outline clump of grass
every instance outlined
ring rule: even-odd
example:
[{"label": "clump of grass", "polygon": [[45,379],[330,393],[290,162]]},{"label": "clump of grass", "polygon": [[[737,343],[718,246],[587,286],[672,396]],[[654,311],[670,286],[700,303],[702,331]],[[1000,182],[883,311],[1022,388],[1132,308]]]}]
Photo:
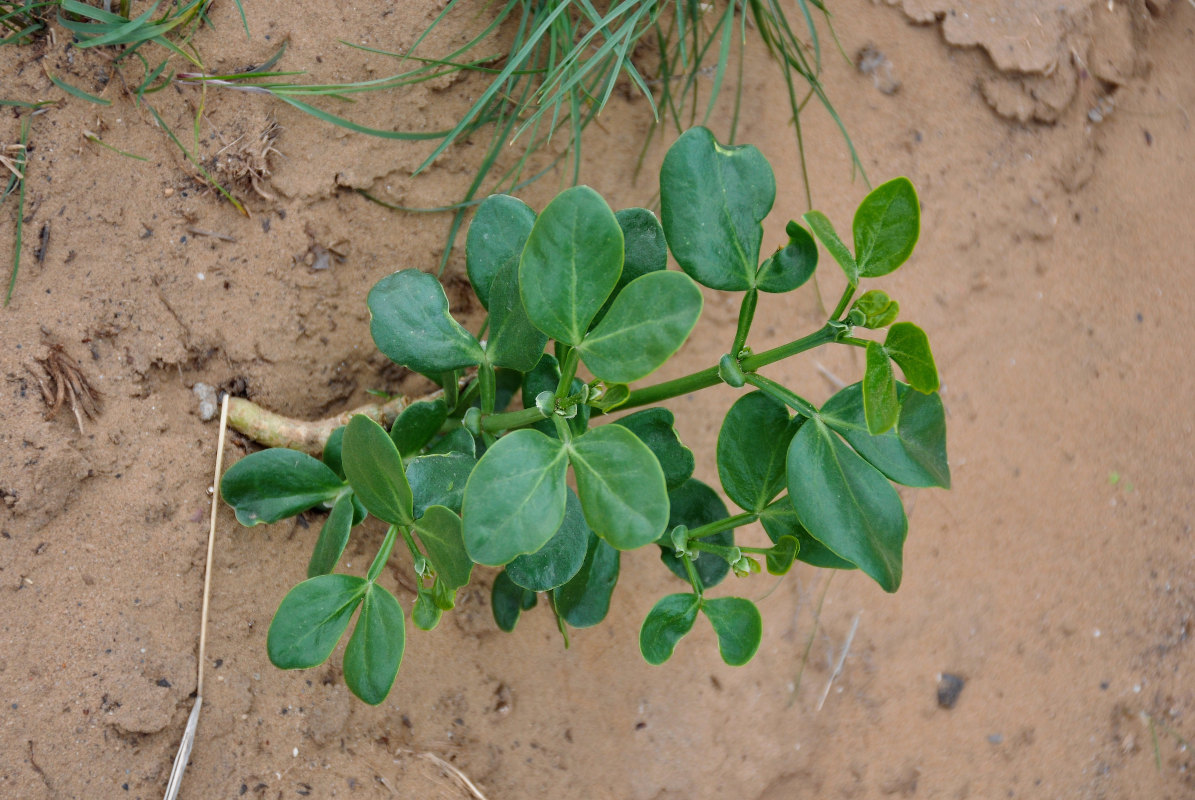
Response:
[{"label": "clump of grass", "polygon": [[46,14],[51,7],[56,6],[58,2],[31,2],[31,0],[0,0],[0,46],[12,44],[17,45],[29,43],[39,34],[46,30]]},{"label": "clump of grass", "polygon": [[[489,22],[478,34],[450,53],[428,58],[419,50],[427,37],[452,13],[465,13],[459,0],[451,0],[405,53],[359,48],[397,60],[401,70],[385,78],[344,84],[301,84],[289,79],[297,73],[271,70],[282,50],[264,67],[232,74],[179,74],[181,81],[268,94],[323,121],[354,131],[390,139],[434,141],[436,145],[415,172],[420,173],[453,144],[485,127],[492,133],[474,181],[459,202],[425,211],[455,211],[441,272],[467,209],[490,191],[514,192],[558,166],[574,184],[580,180],[583,132],[594,122],[621,81],[647,99],[656,122],[680,128],[708,121],[723,90],[729,69],[736,69],[734,112],[726,135],[733,142],[737,126],[745,46],[751,29],[779,67],[786,83],[798,150],[805,169],[800,114],[808,100],[816,97],[840,126],[855,166],[860,166],[855,151],[821,84],[822,46],[814,16],[821,16],[829,28],[829,15],[821,0],[792,0],[800,21],[794,25],[779,0],[731,0],[719,8],[692,0],[615,0],[600,10],[587,0],[503,0]],[[485,76],[489,84],[451,129],[435,131],[373,129],[315,104],[325,97],[349,102],[357,94],[398,89],[465,72]],[[532,158],[556,136],[567,136],[569,147],[545,166]],[[500,51],[489,49],[496,31],[507,35],[510,46]],[[513,159],[500,160],[515,142],[522,148]],[[710,85],[704,99],[700,95],[707,75]]]},{"label": "clump of grass", "polygon": [[22,118],[18,143],[10,144],[0,149],[0,167],[9,174],[5,188],[0,195],[0,206],[3,206],[10,196],[15,195],[15,222],[13,263],[3,306],[9,305],[19,272],[21,251],[23,239],[23,220],[25,213],[28,153],[31,114],[25,114]]}]

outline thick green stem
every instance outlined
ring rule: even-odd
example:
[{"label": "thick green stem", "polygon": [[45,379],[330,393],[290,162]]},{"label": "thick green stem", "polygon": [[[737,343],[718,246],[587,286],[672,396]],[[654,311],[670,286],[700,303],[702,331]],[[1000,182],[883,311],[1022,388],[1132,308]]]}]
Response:
[{"label": "thick green stem", "polygon": [[397,537],[398,531],[398,526],[392,524],[389,529],[383,542],[375,558],[370,567],[366,577],[368,581],[372,582],[376,580],[388,560]]},{"label": "thick green stem", "polygon": [[569,348],[567,351],[561,364],[561,374],[556,393],[557,399],[562,399],[569,395],[571,391],[572,383],[579,365],[580,354],[575,348]]},{"label": "thick green stem", "polygon": [[818,409],[809,402],[782,385],[763,376],[755,374],[749,374],[745,376],[747,382],[758,388],[792,408],[798,413],[810,419],[816,418],[818,414]]},{"label": "thick green stem", "polygon": [[703,596],[704,586],[689,556],[686,554],[681,557],[685,567],[686,573],[691,584],[696,594],[700,598]]},{"label": "thick green stem", "polygon": [[497,433],[501,431],[525,427],[546,418],[535,406],[517,411],[482,416],[480,424],[483,431],[491,433]]},{"label": "thick green stem", "polygon": [[833,320],[839,320],[842,315],[846,310],[857,289],[857,285],[848,284],[839,302],[830,318]]},{"label": "thick green stem", "polygon": [[734,342],[730,353],[731,357],[737,360],[745,346],[756,308],[758,299],[758,290],[750,289],[745,294],[741,305]]},{"label": "thick green stem", "polygon": [[738,527],[752,523],[758,519],[758,515],[752,512],[744,512],[701,526],[688,533],[688,541],[692,541],[710,536]]},{"label": "thick green stem", "polygon": [[496,376],[493,366],[487,362],[480,365],[478,373],[478,381],[480,392],[482,414],[493,414],[496,398]]}]

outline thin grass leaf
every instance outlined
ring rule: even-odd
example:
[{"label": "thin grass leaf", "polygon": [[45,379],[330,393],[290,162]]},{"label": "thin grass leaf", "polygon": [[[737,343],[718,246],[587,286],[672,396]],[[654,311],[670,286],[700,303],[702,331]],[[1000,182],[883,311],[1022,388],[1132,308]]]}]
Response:
[{"label": "thin grass leaf", "polygon": [[233,205],[242,215],[249,217],[249,214],[241,202],[225,189],[203,166],[198,160],[181,142],[174,133],[165,123],[154,107],[147,104],[146,106],[154,117],[160,127],[183,153],[186,158],[203,175],[204,179]]},{"label": "thin grass leaf", "polygon": [[46,70],[46,75],[54,85],[71,95],[89,102],[105,106],[111,106],[113,102],[89,93],[83,90],[65,82]]},{"label": "thin grass leaf", "polygon": [[[16,161],[17,170],[23,176],[20,180],[13,176],[18,188],[18,196],[16,209],[13,264],[4,304],[6,308],[11,299],[19,272],[20,260],[23,237],[23,220],[25,213],[25,202],[27,178],[28,147],[31,115],[27,115],[22,120],[20,137],[21,155]],[[9,194],[13,185],[11,180],[9,188],[4,194],[5,198]],[[0,203],[4,199],[0,196]]]}]

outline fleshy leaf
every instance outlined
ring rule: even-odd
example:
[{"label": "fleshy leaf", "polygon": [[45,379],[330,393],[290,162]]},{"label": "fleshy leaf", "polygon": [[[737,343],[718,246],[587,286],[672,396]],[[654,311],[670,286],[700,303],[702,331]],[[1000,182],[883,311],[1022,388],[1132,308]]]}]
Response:
[{"label": "fleshy leaf", "polygon": [[[715,490],[697,479],[691,479],[669,493],[670,512],[668,531],[682,525],[691,531],[704,525],[724,519],[729,515],[725,505]],[[730,564],[723,558],[710,552],[699,552],[692,561],[704,588],[711,588],[719,584],[730,571]],[[666,537],[657,542],[661,549],[661,561],[679,578],[688,582],[688,576],[682,561],[676,555],[676,551]],[[702,541],[715,545],[734,546],[734,530],[727,530],[710,536],[703,537]]]},{"label": "fleshy leaf", "polygon": [[491,592],[491,608],[495,622],[502,631],[509,632],[513,631],[522,612],[533,608],[537,603],[536,593],[516,585],[504,570],[495,577]]},{"label": "fleshy leaf", "polygon": [[441,620],[443,612],[436,604],[431,590],[420,588],[417,592],[416,598],[412,611],[412,621],[419,630],[429,631],[435,629]]},{"label": "fleshy leaf", "polygon": [[858,569],[855,564],[840,557],[812,536],[801,524],[789,497],[785,495],[772,503],[761,515],[760,520],[767,534],[775,545],[785,538],[795,538],[799,544],[796,559],[816,567],[849,570]]},{"label": "fleshy leaf", "polygon": [[466,240],[466,270],[475,293],[486,308],[490,308],[491,289],[495,277],[505,266],[518,264],[522,251],[536,218],[535,212],[522,201],[508,195],[491,195],[479,205],[470,224]]},{"label": "fleshy leaf", "polygon": [[820,412],[823,421],[845,438],[862,457],[894,482],[913,487],[950,487],[951,479],[946,449],[946,426],[944,409],[939,395],[935,393],[927,395],[911,390],[905,383],[897,382],[900,410],[897,426],[883,435],[873,436],[868,433],[862,405],[862,386],[857,383],[843,389],[826,401]]},{"label": "fleshy leaf", "polygon": [[320,459],[343,480],[344,476],[341,456],[344,431],[346,426],[341,425],[333,430],[325,443],[323,452]]},{"label": "fleshy leaf", "polygon": [[359,618],[345,651],[343,662],[345,683],[357,698],[376,706],[385,700],[393,684],[400,666],[405,646],[405,618],[399,602],[390,592],[374,583],[370,583],[365,593]]},{"label": "fleshy leaf", "polygon": [[866,367],[863,382],[863,402],[865,418],[868,430],[871,435],[879,435],[891,429],[896,423],[899,411],[895,378],[888,354],[883,346],[875,342],[868,342],[866,348]]},{"label": "fleshy leaf", "polygon": [[584,562],[591,531],[585,520],[578,497],[570,489],[567,496],[565,516],[559,528],[550,540],[536,552],[519,556],[508,564],[505,572],[514,583],[534,592],[548,591],[564,584],[580,570]]},{"label": "fleshy leaf", "polygon": [[927,336],[922,329],[910,322],[899,322],[892,325],[888,330],[884,346],[892,360],[900,366],[908,383],[916,390],[926,394],[939,391],[939,378]]},{"label": "fleshy leaf", "polygon": [[595,535],[590,535],[585,561],[577,574],[566,583],[553,591],[553,599],[557,613],[572,627],[581,628],[594,626],[601,622],[608,613],[611,597],[619,576],[620,564],[620,552]]},{"label": "fleshy leaf", "polygon": [[472,435],[461,426],[428,444],[428,454],[442,455],[451,454],[460,454],[465,455],[476,461],[476,441]]},{"label": "fleshy leaf", "polygon": [[667,489],[671,491],[685,483],[693,474],[695,463],[692,451],[681,443],[674,425],[675,418],[671,410],[661,407],[654,407],[635,412],[617,420],[612,423],[625,427],[637,436],[652,452],[663,470]]},{"label": "fleshy leaf", "polygon": [[434,375],[481,363],[485,356],[479,342],[450,315],[447,298],[441,285],[435,277],[415,269],[406,269],[392,274],[380,280],[369,292],[368,305],[371,315],[371,334],[378,349],[392,361],[425,375]]},{"label": "fleshy leaf", "polygon": [[490,447],[474,469],[467,484],[463,503],[464,539],[470,557],[477,563],[493,566],[504,565],[520,554],[535,552],[549,540],[559,527],[565,512],[567,459],[565,445],[536,431],[525,429],[508,434]]},{"label": "fleshy leaf", "polygon": [[682,134],[670,148],[661,166],[660,183],[662,221],[668,244],[680,266],[697,282],[710,288],[729,291],[744,291],[755,286],[763,232],[761,223],[771,209],[775,198],[775,179],[771,168],[763,154],[753,146],[722,146],[705,127],[694,127]]},{"label": "fleshy leaf", "polygon": [[321,529],[318,539],[309,562],[307,573],[309,578],[331,573],[339,559],[348,541],[354,521],[353,493],[346,492],[335,503],[332,510]]},{"label": "fleshy leaf", "polygon": [[524,307],[532,323],[551,338],[570,345],[579,345],[594,317],[614,289],[622,269],[624,244],[621,229],[612,211],[600,195],[588,186],[577,186],[561,192],[543,211],[535,223],[522,254],[518,276]]},{"label": "fleshy leaf", "polygon": [[786,455],[789,444],[802,420],[791,418],[785,405],[767,394],[757,391],[742,396],[729,409],[720,430],[717,445],[717,467],[722,486],[730,499],[748,511],[760,511],[784,488],[786,480]]},{"label": "fleshy leaf", "polygon": [[438,432],[448,416],[448,410],[444,400],[438,399],[414,402],[404,409],[395,420],[390,431],[391,438],[402,457],[406,459],[416,455]]},{"label": "fleshy leaf", "polygon": [[317,666],[326,660],[344,633],[356,608],[360,603],[368,585],[365,579],[355,576],[339,574],[328,574],[309,579],[293,587],[284,598],[274,616],[267,635],[267,650],[271,663],[282,669],[299,669]]},{"label": "fleshy leaf", "polygon": [[770,574],[779,576],[787,574],[796,558],[801,545],[796,537],[786,535],[781,537],[765,555],[767,569]]},{"label": "fleshy leaf", "polygon": [[860,277],[878,277],[892,272],[904,263],[911,254],[919,237],[920,211],[919,200],[912,184],[907,178],[899,177],[878,186],[867,195],[856,210],[853,225],[856,258]]},{"label": "fleshy leaf", "polygon": [[710,621],[718,638],[720,653],[725,663],[731,666],[742,666],[750,661],[758,650],[762,634],[762,620],[758,609],[750,600],[736,597],[723,597],[712,599],[704,599],[701,604],[701,610]]},{"label": "fleshy leaf", "polygon": [[614,290],[592,322],[591,327],[602,320],[617,296],[626,285],[636,278],[649,273],[667,269],[667,244],[659,221],[651,211],[641,208],[629,208],[618,211],[615,215],[624,236],[624,261],[622,271]]},{"label": "fleshy leaf", "polygon": [[812,211],[805,213],[802,217],[813,233],[840,266],[852,286],[857,286],[860,275],[858,264],[848,248],[839,237],[829,219],[819,211]]},{"label": "fleshy leaf", "polygon": [[843,442],[818,418],[801,427],[790,445],[787,462],[789,493],[801,524],[816,538],[837,554],[857,565],[886,591],[893,592],[901,585],[903,546],[907,532],[907,521],[898,495],[887,479]]},{"label": "fleshy leaf", "polygon": [[678,641],[690,631],[696,619],[702,601],[696,594],[672,594],[664,597],[655,604],[643,622],[639,639],[641,652],[648,663],[654,665],[661,665],[670,658]]},{"label": "fleshy leaf", "polygon": [[578,347],[584,362],[596,378],[612,383],[629,383],[652,373],[679,350],[699,318],[703,304],[701,292],[691,279],[679,272],[660,271],[647,274],[629,283],[616,297],[609,311],[598,325],[588,333]]},{"label": "fleshy leaf", "polygon": [[414,498],[413,511],[415,519],[422,517],[428,508],[435,505],[445,506],[454,512],[460,513],[466,484],[469,476],[476,463],[476,459],[464,453],[453,452],[444,454],[429,454],[417,457],[409,462],[406,469],[406,475]]},{"label": "fleshy leaf", "polygon": [[424,546],[427,558],[447,590],[454,591],[468,583],[473,565],[466,551],[462,535],[460,517],[444,506],[434,505],[427,509],[420,519],[415,522],[415,533]]},{"label": "fleshy leaf", "polygon": [[349,482],[358,498],[371,515],[393,524],[409,524],[413,519],[413,502],[411,490],[405,475],[401,458],[393,442],[381,426],[365,415],[355,415],[348,424],[344,438],[343,463]]},{"label": "fleshy leaf", "polygon": [[332,468],[307,454],[283,448],[273,448],[248,455],[235,463],[226,471],[221,481],[221,494],[225,501],[234,508],[238,521],[245,526],[276,522],[322,504],[333,501],[344,488],[344,483]]},{"label": "fleshy leaf", "polygon": [[568,444],[569,459],[575,472],[579,496],[587,522],[596,534],[620,550],[629,550],[654,542],[664,532],[668,517],[668,497],[663,473],[655,457],[645,444],[626,428],[616,425],[608,425],[588,431]]},{"label": "fleshy leaf", "polygon": [[758,269],[757,284],[759,290],[772,293],[782,293],[794,290],[802,285],[815,273],[818,257],[818,250],[811,234],[794,221],[790,221],[785,228],[790,241],[764,261]]},{"label": "fleshy leaf", "polygon": [[486,348],[487,356],[493,365],[509,368],[521,372],[526,372],[534,368],[542,356],[548,337],[533,325],[527,314],[520,294],[518,262],[505,265],[495,277],[491,288],[490,301],[490,333]]}]

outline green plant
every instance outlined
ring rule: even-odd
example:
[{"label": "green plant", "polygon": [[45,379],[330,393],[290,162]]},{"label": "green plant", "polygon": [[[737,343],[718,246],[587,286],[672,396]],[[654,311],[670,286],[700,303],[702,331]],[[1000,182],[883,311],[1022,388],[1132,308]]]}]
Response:
[{"label": "green plant", "polygon": [[[418,588],[411,616],[419,629],[434,628],[477,564],[504,568],[493,581],[492,606],[497,625],[508,631],[544,592],[563,634],[603,620],[619,573],[620,553],[655,543],[668,570],[690,587],[660,599],[643,624],[639,643],[648,662],[662,663],[702,612],[712,623],[727,663],[745,664],[759,646],[762,618],[749,599],[705,595],[729,574],[786,573],[795,559],[834,569],[861,569],[888,592],[900,586],[907,521],[893,484],[948,487],[944,414],[926,334],[909,322],[895,322],[896,304],[875,290],[852,302],[860,280],[889,274],[909,257],[919,233],[919,205],[911,183],[899,177],[866,196],[853,218],[853,250],[839,239],[826,217],[812,211],[804,220],[847,274],[848,287],[825,325],[784,345],[755,354],[747,344],[759,293],[790,293],[811,278],[819,255],[813,236],[797,222],[787,224],[787,243],[761,261],[762,225],[776,197],[773,171],[757,148],[721,146],[704,128],[694,128],[672,145],[661,169],[662,224],[644,208],[613,212],[596,192],[584,185],[563,191],[539,215],[511,196],[491,196],[480,207],[467,235],[467,272],[488,317],[483,341],[452,318],[444,290],[433,276],[408,268],[381,279],[369,294],[372,339],[387,357],[442,384],[440,394],[403,407],[389,430],[361,414],[329,435],[322,459],[280,448],[251,454],[226,471],[220,490],[244,525],[274,522],[309,509],[329,509],[304,580],[281,603],[267,635],[270,659],[281,668],[313,667],[327,659],[360,606],[361,612],[343,659],[346,684],[371,704],[383,701],[397,673],[405,639],[403,611],[379,581],[397,541],[409,550]],[[693,478],[694,456],[677,437],[672,411],[652,404],[720,384],[747,390],[727,411],[717,442],[717,469],[725,495],[742,510],[730,514],[715,490]],[[719,363],[678,379],[630,389],[677,354],[702,312],[700,285],[743,295],[737,331]],[[867,349],[864,378],[818,407],[760,372],[763,366],[832,343]],[[385,538],[365,577],[333,573],[353,529],[369,514],[389,524]],[[734,530],[759,521],[772,542],[767,548],[737,544]],[[887,327],[883,343],[857,338],[854,330]],[[596,427],[596,418],[632,408],[640,410]],[[684,271],[666,270],[669,249]],[[522,409],[506,410],[520,392]],[[895,380],[894,360],[908,383]]]},{"label": "green plant", "polygon": [[[415,66],[380,79],[342,84],[301,84],[290,81],[295,72],[271,71],[269,66],[233,74],[180,73],[182,81],[268,94],[317,118],[354,131],[391,139],[433,141],[436,145],[415,172],[421,172],[454,143],[486,126],[493,132],[475,178],[459,202],[434,209],[402,210],[455,211],[441,271],[466,213],[486,191],[513,192],[542,176],[563,160],[572,184],[579,182],[583,131],[597,119],[620,80],[647,99],[657,124],[670,120],[678,130],[710,118],[729,69],[736,68],[740,88],[749,18],[762,44],[776,61],[785,82],[798,150],[804,170],[800,115],[805,103],[815,95],[841,129],[854,166],[861,167],[847,134],[820,83],[822,50],[813,14],[830,15],[819,0],[795,0],[802,24],[791,24],[779,0],[732,0],[718,7],[689,0],[618,0],[599,9],[587,0],[504,0],[483,30],[454,51],[434,58],[422,56],[419,45],[452,13],[464,13],[458,0],[451,0],[405,54],[359,47]],[[450,130],[430,131],[372,129],[312,104],[321,97],[348,100],[357,94],[403,88],[463,72],[491,76],[486,87]],[[555,137],[568,137],[569,148],[545,165],[531,159]],[[496,32],[509,34],[509,45],[498,51],[488,49]],[[732,142],[738,125],[739,88],[727,133]],[[513,142],[521,141],[522,153],[498,165]],[[699,95],[704,72],[709,71],[709,92],[704,101]],[[796,34],[802,28],[810,43],[806,45]]]}]

